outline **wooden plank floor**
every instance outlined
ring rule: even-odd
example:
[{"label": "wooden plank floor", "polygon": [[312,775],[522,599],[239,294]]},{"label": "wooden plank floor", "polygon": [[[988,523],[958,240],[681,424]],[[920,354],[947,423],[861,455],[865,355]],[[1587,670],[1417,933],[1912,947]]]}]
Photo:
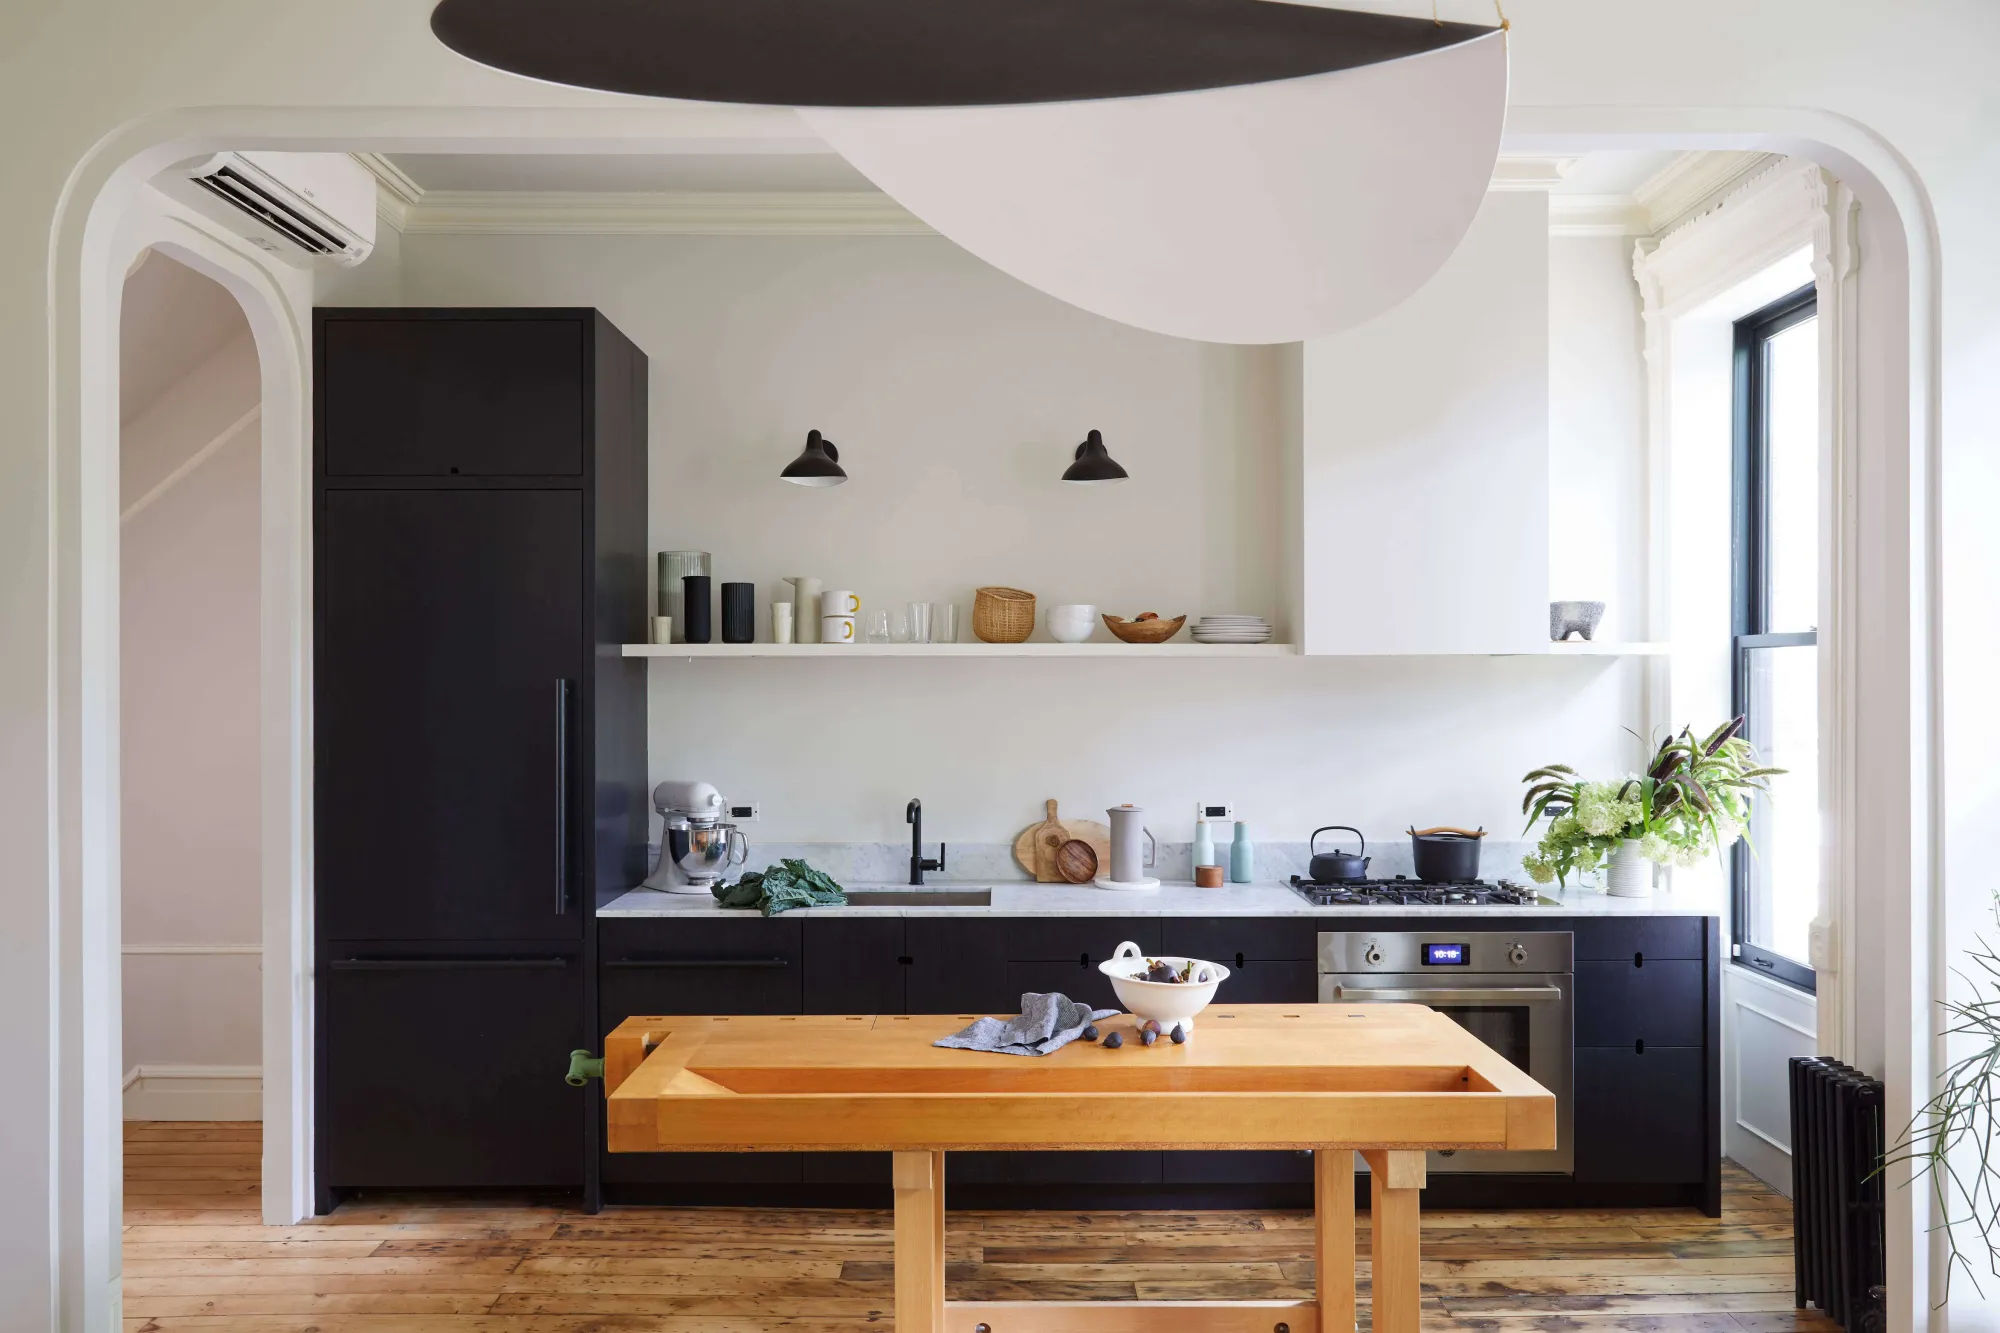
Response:
[{"label": "wooden plank floor", "polygon": [[[886,1212],[621,1208],[594,1216],[530,1201],[412,1199],[351,1204],[309,1225],[259,1226],[257,1124],[133,1123],[126,1126],[124,1289],[127,1333],[204,1329],[265,1333],[571,1333],[890,1329],[890,1219]],[[1732,1166],[1719,1222],[1689,1210],[1426,1213],[1424,1220],[1424,1329],[1442,1333],[1586,1330],[1592,1333],[1756,1333],[1837,1327],[1819,1316],[1794,1314],[1789,1204]],[[948,1249],[950,1295],[956,1299],[1276,1299],[1308,1296],[1313,1279],[1309,1219],[1300,1213],[952,1213]]]}]

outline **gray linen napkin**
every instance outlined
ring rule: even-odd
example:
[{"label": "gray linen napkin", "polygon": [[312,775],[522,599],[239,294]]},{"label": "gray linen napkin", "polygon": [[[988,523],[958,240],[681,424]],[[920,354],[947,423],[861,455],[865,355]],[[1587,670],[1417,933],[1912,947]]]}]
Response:
[{"label": "gray linen napkin", "polygon": [[935,1040],[934,1046],[1023,1055],[1045,1055],[1075,1040],[1090,1023],[1117,1014],[1117,1009],[1095,1010],[1060,993],[1023,993],[1020,1015],[1010,1018],[981,1017],[960,1032]]}]

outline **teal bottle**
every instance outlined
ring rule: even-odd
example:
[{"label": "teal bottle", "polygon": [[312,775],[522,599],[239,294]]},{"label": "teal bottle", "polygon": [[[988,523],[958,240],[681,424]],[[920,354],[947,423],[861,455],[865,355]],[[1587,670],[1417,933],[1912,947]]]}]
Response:
[{"label": "teal bottle", "polygon": [[1215,848],[1209,821],[1204,818],[1197,821],[1193,855],[1193,866],[1202,867],[1216,865]]},{"label": "teal bottle", "polygon": [[1236,821],[1234,828],[1234,836],[1230,851],[1230,882],[1246,884],[1251,882],[1253,874],[1253,851],[1245,821]]}]

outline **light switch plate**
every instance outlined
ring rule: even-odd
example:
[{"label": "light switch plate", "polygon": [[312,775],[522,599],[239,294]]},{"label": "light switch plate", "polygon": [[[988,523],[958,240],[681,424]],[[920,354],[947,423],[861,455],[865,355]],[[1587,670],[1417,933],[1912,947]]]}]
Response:
[{"label": "light switch plate", "polygon": [[758,802],[742,802],[740,803],[729,803],[726,808],[729,820],[738,823],[757,822],[760,818],[761,808]]},{"label": "light switch plate", "polygon": [[1212,821],[1233,819],[1234,811],[1232,803],[1225,801],[1198,802],[1196,808],[1196,820],[1205,819]]}]

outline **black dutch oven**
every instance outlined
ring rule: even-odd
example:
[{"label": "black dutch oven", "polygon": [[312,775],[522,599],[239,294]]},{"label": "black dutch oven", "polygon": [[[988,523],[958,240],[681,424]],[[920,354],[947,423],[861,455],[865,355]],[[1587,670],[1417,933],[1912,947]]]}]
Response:
[{"label": "black dutch oven", "polygon": [[[1358,829],[1348,826],[1326,826],[1314,831],[1309,846],[1311,853],[1309,876],[1314,883],[1335,883],[1365,880],[1369,859],[1365,856],[1366,844]],[[1318,834],[1329,831],[1353,831],[1360,842],[1360,850],[1351,855],[1337,849],[1322,855],[1315,850]]]},{"label": "black dutch oven", "polygon": [[1483,829],[1474,831],[1448,827],[1436,827],[1423,830],[1409,830],[1412,843],[1413,867],[1417,880],[1439,883],[1477,880]]}]

